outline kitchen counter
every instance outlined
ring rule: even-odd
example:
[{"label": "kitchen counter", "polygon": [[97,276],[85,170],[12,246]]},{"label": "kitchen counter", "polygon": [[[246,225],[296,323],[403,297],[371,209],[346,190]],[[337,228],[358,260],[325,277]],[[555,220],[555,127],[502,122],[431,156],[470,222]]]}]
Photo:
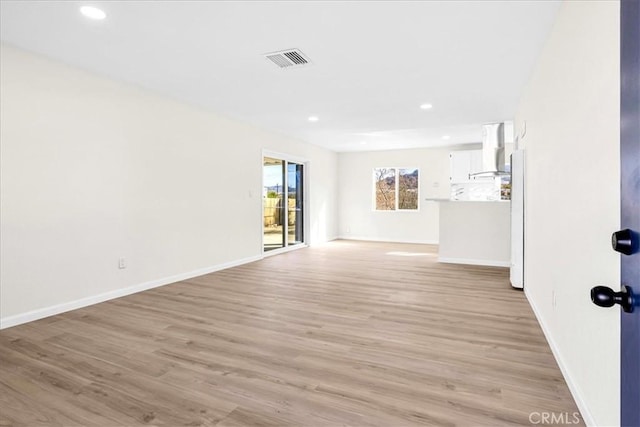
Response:
[{"label": "kitchen counter", "polygon": [[439,240],[439,262],[510,267],[510,201],[440,201]]}]

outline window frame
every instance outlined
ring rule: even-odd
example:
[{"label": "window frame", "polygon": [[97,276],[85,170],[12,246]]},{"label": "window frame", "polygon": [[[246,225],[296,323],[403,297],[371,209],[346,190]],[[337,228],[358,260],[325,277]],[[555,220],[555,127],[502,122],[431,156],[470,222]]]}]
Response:
[{"label": "window frame", "polygon": [[[421,177],[421,172],[419,167],[393,167],[395,166],[383,167],[372,167],[372,212],[402,212],[415,213],[420,211],[421,204],[420,203],[420,189],[421,185],[420,181]],[[381,169],[395,170],[395,187],[394,191],[395,197],[395,204],[394,209],[377,209],[377,189],[376,185],[378,181],[376,177],[377,175],[376,171]],[[418,171],[417,190],[417,207],[414,209],[399,209],[399,199],[400,171],[402,170]]]}]

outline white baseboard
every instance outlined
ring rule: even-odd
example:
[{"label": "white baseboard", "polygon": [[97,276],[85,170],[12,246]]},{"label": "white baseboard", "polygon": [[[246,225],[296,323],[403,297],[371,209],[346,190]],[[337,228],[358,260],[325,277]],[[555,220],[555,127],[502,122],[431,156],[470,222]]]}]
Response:
[{"label": "white baseboard", "polygon": [[476,265],[498,267],[510,267],[512,262],[508,261],[486,260],[474,259],[449,258],[438,257],[438,262],[445,263],[459,264]]},{"label": "white baseboard", "polygon": [[437,245],[440,243],[435,240],[417,240],[405,239],[399,240],[380,238],[375,238],[359,236],[347,235],[341,235],[336,239],[344,240],[365,241],[374,242],[395,243],[418,244],[424,244]]},{"label": "white baseboard", "polygon": [[324,239],[320,240],[316,240],[308,242],[307,244],[309,247],[318,246],[324,245],[335,240],[339,239],[339,237],[335,236],[329,236]]},{"label": "white baseboard", "polygon": [[524,293],[536,317],[551,350],[571,393],[582,416],[583,420],[587,426],[596,426],[596,424],[591,413],[588,408],[578,388],[573,381],[567,369],[567,365],[564,360],[557,345],[550,332],[537,307],[533,301],[529,296],[525,287]]},{"label": "white baseboard", "polygon": [[173,283],[233,267],[263,259],[262,255],[259,255],[199,269],[184,273],[131,286],[91,296],[68,302],[15,315],[0,318],[0,329],[4,329],[58,314],[92,305],[139,292]]}]

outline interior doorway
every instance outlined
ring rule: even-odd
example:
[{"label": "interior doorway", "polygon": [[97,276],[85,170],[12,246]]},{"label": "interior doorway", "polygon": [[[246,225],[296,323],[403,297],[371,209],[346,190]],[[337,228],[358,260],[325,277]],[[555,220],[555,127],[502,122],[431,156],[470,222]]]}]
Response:
[{"label": "interior doorway", "polygon": [[273,156],[263,156],[263,248],[265,252],[286,248],[292,246],[303,244],[305,240],[304,178],[305,174],[304,163],[291,161]]}]

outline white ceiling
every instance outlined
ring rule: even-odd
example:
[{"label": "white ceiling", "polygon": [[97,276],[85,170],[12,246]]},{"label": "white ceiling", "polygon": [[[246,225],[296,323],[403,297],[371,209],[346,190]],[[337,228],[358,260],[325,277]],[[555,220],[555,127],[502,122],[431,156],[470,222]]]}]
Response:
[{"label": "white ceiling", "polygon": [[[481,138],[480,124],[513,119],[518,100],[558,9],[559,1],[361,1],[327,2],[101,1],[0,1],[1,41],[119,80],[124,81],[263,127],[338,151],[346,151],[434,146],[478,142]],[[297,47],[313,61],[312,66],[281,70],[261,54]],[[104,21],[90,21],[78,12],[81,5],[98,6],[108,14]],[[433,103],[432,110],[420,110],[422,103]],[[311,124],[306,118],[318,115],[319,121]]]}]

